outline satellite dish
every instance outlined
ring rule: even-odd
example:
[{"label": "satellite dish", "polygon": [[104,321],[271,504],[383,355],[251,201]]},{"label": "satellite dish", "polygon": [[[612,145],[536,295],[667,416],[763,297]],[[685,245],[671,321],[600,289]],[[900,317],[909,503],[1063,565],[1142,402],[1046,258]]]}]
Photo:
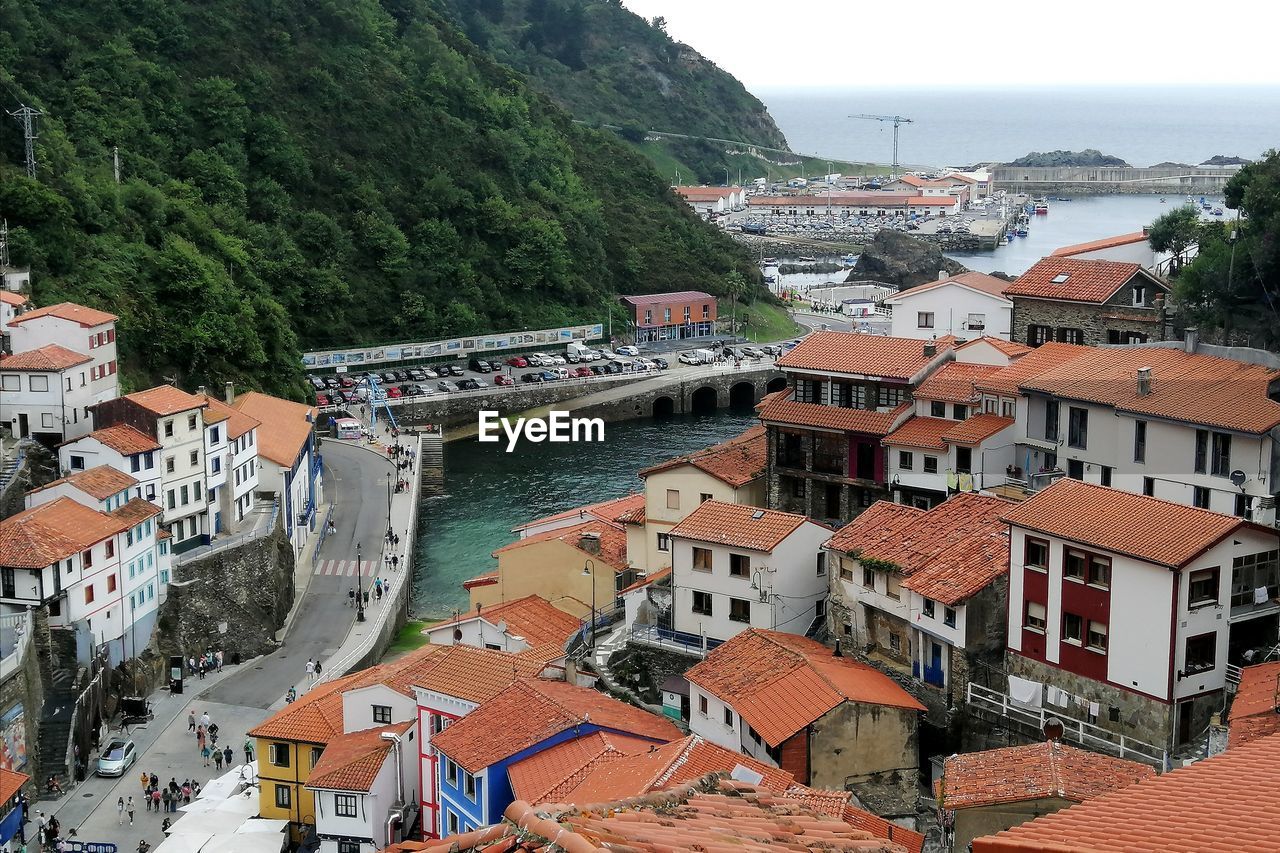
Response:
[{"label": "satellite dish", "polygon": [[1241,470],[1237,469],[1232,471],[1229,476],[1231,482],[1238,488],[1242,486],[1247,480],[1245,473]]},{"label": "satellite dish", "polygon": [[505,620],[500,620],[495,627],[500,633],[506,633],[508,630],[508,626]]},{"label": "satellite dish", "polygon": [[1064,725],[1062,721],[1056,717],[1051,717],[1045,721],[1042,730],[1047,740],[1052,741],[1060,740],[1064,732]]}]

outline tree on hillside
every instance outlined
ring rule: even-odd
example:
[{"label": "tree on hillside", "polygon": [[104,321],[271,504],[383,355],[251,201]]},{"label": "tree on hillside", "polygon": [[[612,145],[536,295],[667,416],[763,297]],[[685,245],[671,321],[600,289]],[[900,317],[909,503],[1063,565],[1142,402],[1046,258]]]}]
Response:
[{"label": "tree on hillside", "polygon": [[737,329],[736,314],[736,307],[741,298],[749,293],[750,286],[745,277],[735,269],[725,277],[724,283],[725,293],[731,300],[731,331],[736,334]]},{"label": "tree on hillside", "polygon": [[1188,204],[1173,209],[1158,217],[1147,229],[1148,241],[1153,250],[1157,252],[1168,252],[1173,256],[1170,262],[1170,275],[1176,275],[1183,263],[1185,253],[1196,241],[1200,231],[1199,212]]}]

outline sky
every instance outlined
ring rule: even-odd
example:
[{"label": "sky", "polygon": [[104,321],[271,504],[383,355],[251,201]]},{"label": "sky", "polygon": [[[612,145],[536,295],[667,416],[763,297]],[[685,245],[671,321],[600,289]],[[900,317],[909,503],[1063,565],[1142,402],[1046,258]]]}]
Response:
[{"label": "sky", "polygon": [[622,0],[628,9],[646,18],[665,16],[669,35],[688,44],[738,78],[752,91],[864,87],[1009,87],[1194,85],[1228,86],[1280,84],[1280,63],[1274,62],[1273,25],[1262,25],[1271,1],[1247,0],[1230,14],[1215,14],[1213,4],[1183,0],[1071,0],[1066,4],[1032,0],[787,0]]}]

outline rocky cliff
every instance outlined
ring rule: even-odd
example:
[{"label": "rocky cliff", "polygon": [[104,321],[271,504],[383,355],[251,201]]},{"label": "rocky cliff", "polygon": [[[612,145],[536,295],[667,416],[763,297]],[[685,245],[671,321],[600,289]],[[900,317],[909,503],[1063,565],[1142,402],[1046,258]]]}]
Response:
[{"label": "rocky cliff", "polygon": [[846,281],[874,280],[905,289],[937,279],[939,271],[954,275],[968,270],[958,262],[944,256],[936,245],[897,231],[881,230],[862,252]]}]

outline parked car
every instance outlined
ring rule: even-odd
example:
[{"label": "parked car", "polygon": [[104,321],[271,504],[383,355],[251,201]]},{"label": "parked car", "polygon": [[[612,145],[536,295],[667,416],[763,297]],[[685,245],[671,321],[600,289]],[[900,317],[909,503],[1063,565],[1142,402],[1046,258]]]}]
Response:
[{"label": "parked car", "polygon": [[547,382],[558,380],[561,377],[556,373],[549,370],[545,370],[541,372],[542,381]]},{"label": "parked car", "polygon": [[331,376],[325,378],[324,383],[328,389],[336,390],[341,388],[341,385],[336,377]]},{"label": "parked car", "polygon": [[519,368],[527,367],[529,363],[526,358],[519,356],[515,356],[507,359],[507,364],[512,367]]},{"label": "parked car", "polygon": [[575,351],[569,351],[564,357],[568,363],[575,364],[580,363],[581,357],[579,353]]},{"label": "parked car", "polygon": [[424,379],[435,379],[439,377],[439,374],[433,369],[423,367],[420,372],[424,375]]},{"label": "parked car", "polygon": [[443,380],[437,384],[438,389],[443,392],[455,392],[459,390],[459,386],[451,381]]},{"label": "parked car", "polygon": [[634,357],[639,356],[639,351],[637,347],[632,345],[625,345],[623,346],[617,347],[616,352],[619,355]]},{"label": "parked car", "polygon": [[538,383],[544,381],[541,372],[537,371],[538,372],[528,372],[521,375],[521,382],[528,383]]},{"label": "parked car", "polygon": [[458,390],[469,391],[479,390],[487,385],[482,384],[480,380],[473,378],[462,378],[457,383]]},{"label": "parked car", "polygon": [[543,364],[543,356],[536,353],[531,353],[524,357],[528,366],[541,367]]},{"label": "parked car", "polygon": [[342,388],[350,388],[354,386],[355,382],[348,374],[341,374],[338,378],[339,383]]},{"label": "parked car", "polygon": [[422,382],[427,378],[421,368],[411,368],[407,371],[411,380],[415,382]]},{"label": "parked car", "polygon": [[618,354],[606,348],[599,350],[602,359],[610,361],[614,360],[618,358]]},{"label": "parked car", "polygon": [[414,384],[409,386],[405,396],[423,396],[428,394],[431,392],[421,384]]},{"label": "parked car", "polygon": [[469,363],[469,368],[474,371],[482,373],[489,373],[493,371],[493,368],[488,361],[477,358],[472,358]]},{"label": "parked car", "polygon": [[579,378],[584,378],[591,377],[593,374],[589,367],[579,367],[572,371],[572,375]]},{"label": "parked car", "polygon": [[324,380],[320,377],[312,375],[307,377],[314,390],[319,391],[325,390],[327,386]]},{"label": "parked car", "polygon": [[593,375],[597,376],[601,376],[607,373],[603,365],[591,365],[590,369]]},{"label": "parked car", "polygon": [[776,357],[780,355],[782,351],[782,347],[774,344],[768,344],[759,348],[768,355]]},{"label": "parked car", "polygon": [[111,739],[101,750],[97,764],[97,775],[107,777],[120,777],[133,766],[137,759],[138,755],[135,743],[130,739],[117,737]]},{"label": "parked car", "polygon": [[396,381],[401,383],[409,381],[409,376],[407,372],[408,371],[400,370],[393,371]]},{"label": "parked car", "polygon": [[696,365],[701,363],[699,359],[694,354],[687,352],[681,352],[678,357],[678,361],[683,364],[690,365]]},{"label": "parked car", "polygon": [[494,376],[493,382],[495,387],[509,386],[514,385],[514,381],[510,376],[503,374],[498,374]]},{"label": "parked car", "polygon": [[606,374],[616,374],[622,372],[622,367],[620,363],[616,361],[610,361],[601,366]]},{"label": "parked car", "polygon": [[382,382],[387,383],[393,383],[397,381],[395,372],[387,370],[378,375]]},{"label": "parked car", "polygon": [[316,405],[322,407],[331,405],[331,401],[329,396],[323,393],[316,393]]},{"label": "parked car", "polygon": [[660,370],[665,370],[669,368],[669,363],[665,358],[655,357],[650,360]]},{"label": "parked car", "polygon": [[551,364],[559,366],[560,365],[565,365],[567,362],[565,357],[557,355],[551,355],[546,357]]},{"label": "parked car", "polygon": [[460,377],[464,375],[461,366],[454,364],[447,365],[443,365],[439,370],[439,376],[449,376]]},{"label": "parked car", "polygon": [[759,359],[764,357],[764,352],[752,346],[745,346],[740,348],[740,351],[744,357],[748,357],[754,359]]},{"label": "parked car", "polygon": [[404,396],[399,387],[391,386],[386,390],[387,397],[391,399],[396,399]]}]

